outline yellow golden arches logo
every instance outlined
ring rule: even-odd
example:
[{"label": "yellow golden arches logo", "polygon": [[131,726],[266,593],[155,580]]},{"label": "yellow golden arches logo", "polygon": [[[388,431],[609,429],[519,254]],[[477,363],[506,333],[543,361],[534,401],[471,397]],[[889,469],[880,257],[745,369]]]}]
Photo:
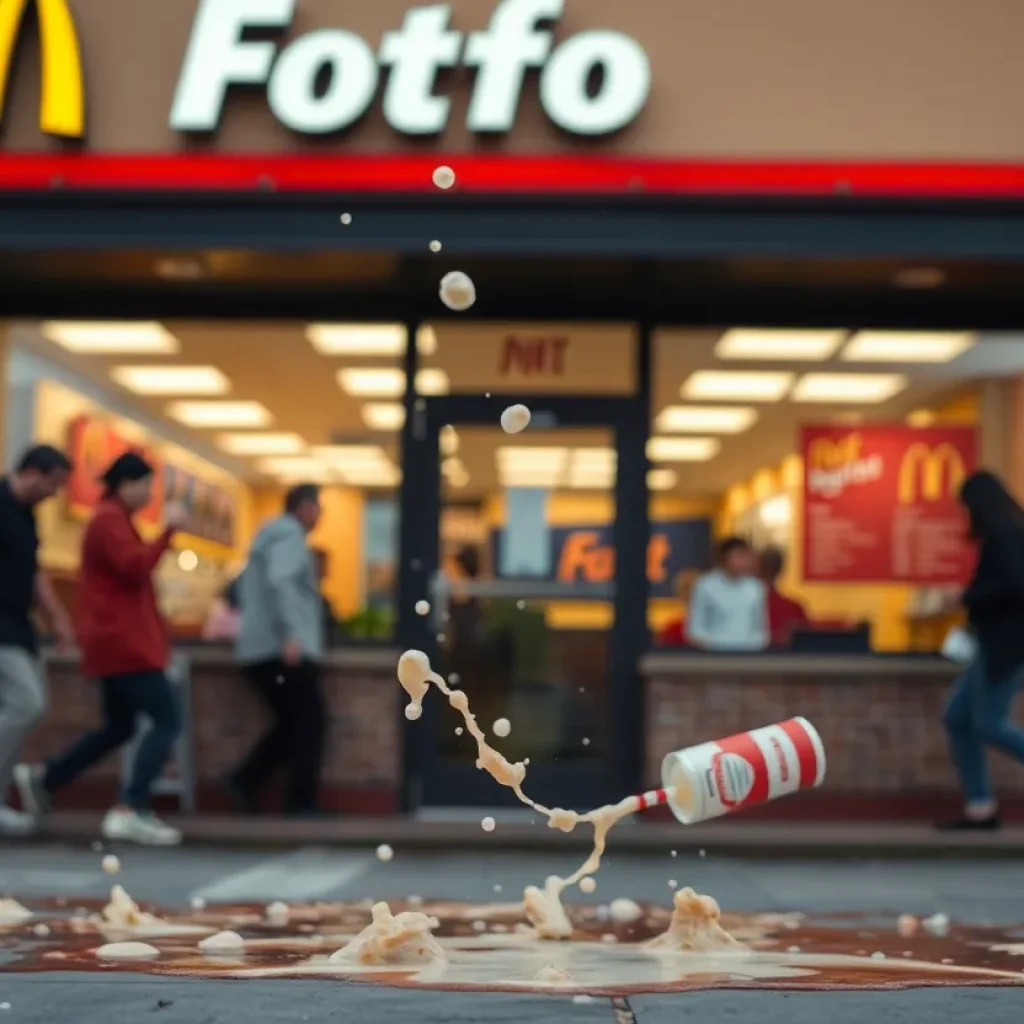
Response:
[{"label": "yellow golden arches logo", "polygon": [[955,497],[966,475],[966,471],[962,456],[951,444],[941,444],[933,449],[922,443],[917,443],[910,446],[901,464],[898,482],[898,502],[904,505],[913,503],[919,497],[925,501],[934,502],[946,497]]},{"label": "yellow golden arches logo", "polygon": [[84,92],[80,50],[77,30],[66,0],[0,0],[0,116],[2,116],[15,48],[26,8],[31,3],[35,3],[39,25],[42,74],[42,87],[40,105],[40,128],[45,134],[78,139],[84,134]]}]

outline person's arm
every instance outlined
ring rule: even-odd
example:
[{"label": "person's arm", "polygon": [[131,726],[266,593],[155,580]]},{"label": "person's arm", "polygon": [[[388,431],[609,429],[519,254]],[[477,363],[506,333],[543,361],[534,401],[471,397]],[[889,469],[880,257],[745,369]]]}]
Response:
[{"label": "person's arm", "polygon": [[296,645],[303,632],[303,624],[300,611],[302,604],[301,586],[303,578],[309,573],[309,550],[302,535],[296,531],[277,539],[270,547],[267,557],[267,582],[271,591],[276,617],[284,626],[286,648]]},{"label": "person's arm", "polygon": [[42,570],[38,570],[35,579],[35,589],[36,601],[49,619],[59,651],[74,645],[74,632],[71,619],[63,603],[57,595],[46,573]]},{"label": "person's arm", "polygon": [[142,542],[127,520],[120,515],[111,514],[95,520],[90,527],[87,542],[112,570],[126,579],[139,582],[150,576],[160,559],[167,550],[174,531],[169,527],[152,543]]},{"label": "person's arm", "polygon": [[705,579],[701,578],[695,584],[692,591],[686,617],[686,640],[695,647],[707,647],[710,641],[711,615],[711,606],[707,596]]}]

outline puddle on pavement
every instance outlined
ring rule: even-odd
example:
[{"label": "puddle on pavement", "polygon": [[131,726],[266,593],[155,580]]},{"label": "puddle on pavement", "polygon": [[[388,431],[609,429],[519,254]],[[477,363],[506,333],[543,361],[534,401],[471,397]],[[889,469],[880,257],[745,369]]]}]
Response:
[{"label": "puddle on pavement", "polygon": [[[361,968],[327,959],[370,922],[371,902],[292,905],[287,924],[267,922],[263,905],[216,906],[185,914],[146,906],[169,926],[165,934],[159,925],[138,931],[100,928],[93,916],[103,905],[95,899],[58,907],[55,901],[25,901],[34,916],[23,922],[0,925],[0,971],[124,972],[232,979],[307,977],[437,989],[538,991],[611,995],[718,988],[831,989],[1024,984],[1024,948],[1019,929],[952,925],[947,936],[937,937],[921,932],[909,939],[897,935],[895,916],[830,914],[827,920],[793,914],[723,914],[721,922],[746,948],[702,953],[652,953],[642,945],[668,928],[670,909],[646,904],[641,917],[630,924],[612,923],[596,906],[571,908],[574,936],[567,942],[539,941],[526,932],[520,904],[474,905],[447,901],[406,903],[391,900],[392,911],[418,909],[440,920],[436,933],[449,962],[420,968]],[[95,952],[107,942],[138,940],[157,948],[160,956],[148,960],[103,962]],[[197,945],[202,936],[222,930],[238,931],[247,941],[243,955],[203,955]],[[553,983],[537,982],[537,972],[572,979]]]}]

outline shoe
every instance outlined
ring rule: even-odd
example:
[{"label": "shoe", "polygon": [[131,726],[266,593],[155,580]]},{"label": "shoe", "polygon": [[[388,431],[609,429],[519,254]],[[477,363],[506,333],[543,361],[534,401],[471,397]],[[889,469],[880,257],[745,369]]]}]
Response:
[{"label": "shoe", "polygon": [[244,814],[257,814],[259,809],[257,802],[251,792],[234,778],[230,776],[222,781],[222,789],[231,802],[235,810]]},{"label": "shoe", "polygon": [[34,816],[26,812],[16,810],[3,804],[0,808],[0,835],[15,837],[26,837],[34,834],[37,826]]},{"label": "shoe", "polygon": [[14,767],[13,778],[20,797],[22,809],[37,819],[43,818],[50,813],[52,802],[51,795],[44,785],[44,769],[40,766],[24,764],[19,764]]},{"label": "shoe", "polygon": [[1002,825],[1001,818],[997,815],[993,815],[983,818],[970,818],[965,816],[948,821],[936,823],[934,827],[939,831],[995,831],[1000,829]]},{"label": "shoe", "polygon": [[105,839],[113,841],[126,841],[152,846],[175,846],[181,844],[182,838],[180,831],[169,826],[151,813],[132,810],[112,809],[107,813],[102,824],[102,834]]}]

